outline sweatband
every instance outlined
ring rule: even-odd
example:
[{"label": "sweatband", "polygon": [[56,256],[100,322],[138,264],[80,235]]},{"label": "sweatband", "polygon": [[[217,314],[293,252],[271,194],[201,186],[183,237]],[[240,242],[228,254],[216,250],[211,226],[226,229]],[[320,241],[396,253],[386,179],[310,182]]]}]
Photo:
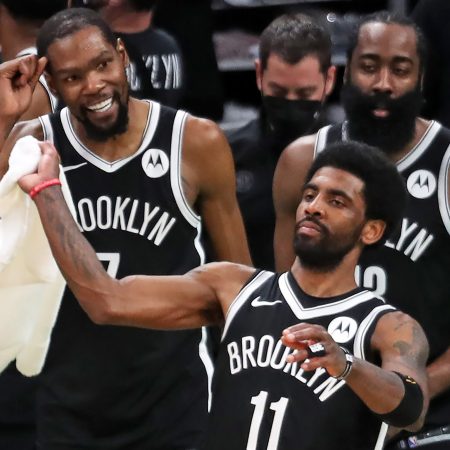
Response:
[{"label": "sweatband", "polygon": [[34,198],[38,193],[47,188],[56,185],[61,185],[61,181],[57,178],[53,178],[55,179],[48,180],[41,183],[35,186],[30,190],[29,194],[31,198]]},{"label": "sweatband", "polygon": [[395,427],[402,428],[412,424],[420,417],[423,407],[423,394],[421,388],[413,378],[394,371],[400,378],[404,385],[405,393],[399,405],[392,411],[386,414],[377,414],[378,417],[384,422]]}]

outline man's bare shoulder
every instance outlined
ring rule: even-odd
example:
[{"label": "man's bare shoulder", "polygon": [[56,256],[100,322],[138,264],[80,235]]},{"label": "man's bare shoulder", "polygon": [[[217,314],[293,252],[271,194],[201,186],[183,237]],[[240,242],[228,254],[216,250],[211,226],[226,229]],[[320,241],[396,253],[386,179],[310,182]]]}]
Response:
[{"label": "man's bare shoulder", "polygon": [[215,291],[222,304],[225,304],[226,308],[234,299],[242,288],[256,271],[256,269],[246,265],[229,262],[213,262],[199,267],[190,271],[188,275],[205,284]]},{"label": "man's bare shoulder", "polygon": [[284,165],[288,168],[295,169],[299,167],[309,167],[313,161],[314,155],[314,150],[317,134],[312,135],[303,136],[292,142],[282,153],[279,160],[279,164]]},{"label": "man's bare shoulder", "polygon": [[191,151],[203,153],[205,151],[214,151],[219,145],[219,148],[225,144],[226,144],[226,138],[218,125],[211,120],[188,115],[186,122],[183,145]]},{"label": "man's bare shoulder", "polygon": [[16,123],[8,138],[8,142],[15,141],[24,136],[30,135],[34,136],[37,140],[44,140],[44,134],[41,123],[38,119],[33,119],[31,120],[21,121]]}]

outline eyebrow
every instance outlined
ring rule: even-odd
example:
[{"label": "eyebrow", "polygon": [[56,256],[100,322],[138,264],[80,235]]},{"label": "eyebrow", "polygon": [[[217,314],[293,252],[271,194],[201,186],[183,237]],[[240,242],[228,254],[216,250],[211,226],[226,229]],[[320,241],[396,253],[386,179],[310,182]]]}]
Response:
[{"label": "eyebrow", "polygon": [[[353,203],[353,200],[351,196],[350,196],[344,191],[340,189],[334,188],[333,188],[325,190],[327,195],[338,196],[347,199],[348,201]],[[303,186],[302,193],[303,194],[306,190],[310,189],[316,192],[319,191],[319,187],[314,183],[309,182]]]},{"label": "eyebrow", "polygon": [[[399,63],[407,63],[414,64],[414,62],[410,57],[398,55],[393,57],[394,62]],[[371,53],[367,53],[365,54],[361,54],[358,59],[368,59],[377,60],[381,59],[380,55],[378,54]]]},{"label": "eyebrow", "polygon": [[[111,52],[110,51],[105,49],[100,52],[101,53],[89,61],[86,65],[86,67],[96,66],[100,61],[107,57],[111,56]],[[54,73],[58,75],[63,75],[72,73],[76,73],[83,69],[79,66],[74,66],[72,67],[66,67],[58,70],[54,70]]]}]

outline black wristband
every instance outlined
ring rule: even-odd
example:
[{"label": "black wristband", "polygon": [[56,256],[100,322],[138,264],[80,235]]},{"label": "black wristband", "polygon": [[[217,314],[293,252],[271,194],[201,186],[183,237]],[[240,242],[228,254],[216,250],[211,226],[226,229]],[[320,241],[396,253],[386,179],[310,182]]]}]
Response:
[{"label": "black wristband", "polygon": [[402,374],[397,372],[393,372],[400,377],[404,385],[405,391],[404,395],[398,406],[392,411],[386,414],[376,414],[382,421],[399,428],[405,427],[412,424],[417,420],[418,420],[421,414],[423,406],[423,395],[422,390],[415,380],[411,377]]}]

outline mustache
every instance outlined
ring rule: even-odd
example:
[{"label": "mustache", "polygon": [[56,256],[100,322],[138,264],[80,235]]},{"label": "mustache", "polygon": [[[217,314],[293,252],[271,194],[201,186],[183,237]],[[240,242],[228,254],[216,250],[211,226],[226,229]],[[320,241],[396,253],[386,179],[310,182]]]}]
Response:
[{"label": "mustache", "polygon": [[322,223],[321,223],[319,219],[312,215],[308,215],[304,217],[304,218],[297,222],[295,227],[296,231],[306,222],[311,222],[318,226],[323,233],[328,234],[328,228]]}]

